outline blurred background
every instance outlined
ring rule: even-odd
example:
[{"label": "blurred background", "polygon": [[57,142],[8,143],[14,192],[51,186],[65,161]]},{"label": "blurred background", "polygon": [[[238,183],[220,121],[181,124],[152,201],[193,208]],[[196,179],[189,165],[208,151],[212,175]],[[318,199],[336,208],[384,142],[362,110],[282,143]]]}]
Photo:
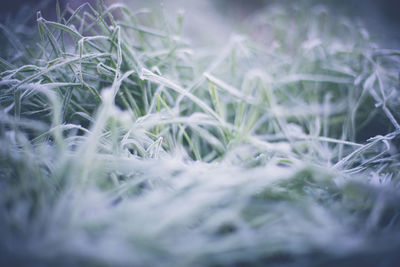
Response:
[{"label": "blurred background", "polygon": [[[120,0],[133,8],[160,8],[169,13],[177,12],[183,8],[185,11],[185,29],[190,38],[202,37],[196,39],[219,41],[223,42],[232,31],[237,31],[240,22],[253,14],[257,11],[278,1],[276,0],[204,0],[200,1],[194,0]],[[398,47],[400,43],[400,16],[397,14],[400,9],[400,0],[307,0],[319,5],[323,5],[328,6],[331,16],[345,16],[360,20],[367,28],[371,34],[372,39],[388,48]],[[36,11],[40,9],[45,19],[54,19],[56,15],[55,8],[56,4],[55,0],[15,0],[11,1],[3,1],[0,13],[0,22],[4,23],[15,18],[20,13],[24,11],[32,16],[24,16],[23,19],[30,24],[34,24],[36,19]],[[73,9],[85,2],[89,2],[95,6],[98,0],[59,0],[61,6],[70,5]],[[119,0],[103,0],[107,4],[111,4]],[[293,3],[293,1],[285,1],[288,3]],[[202,35],[209,37],[204,39]]]}]

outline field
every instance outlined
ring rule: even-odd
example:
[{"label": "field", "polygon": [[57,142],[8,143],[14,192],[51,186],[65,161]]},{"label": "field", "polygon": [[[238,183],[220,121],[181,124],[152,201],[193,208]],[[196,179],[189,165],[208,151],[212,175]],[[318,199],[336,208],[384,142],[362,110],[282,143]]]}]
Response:
[{"label": "field", "polygon": [[304,3],[272,5],[247,18],[239,33],[230,35],[223,45],[199,45],[186,37],[183,28],[193,22],[182,12],[171,14],[157,10],[133,9],[117,2],[108,6],[85,4],[76,9],[56,7],[56,20],[49,20],[38,12],[36,29],[21,23],[21,16],[0,26],[0,266],[364,266],[398,266],[400,245],[400,50],[380,48],[361,24],[349,18],[331,16],[329,7]]}]

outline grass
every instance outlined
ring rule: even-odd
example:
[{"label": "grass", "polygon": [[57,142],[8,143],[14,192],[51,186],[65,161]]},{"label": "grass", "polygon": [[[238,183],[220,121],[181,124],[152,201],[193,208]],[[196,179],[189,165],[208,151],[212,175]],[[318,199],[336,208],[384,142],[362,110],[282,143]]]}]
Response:
[{"label": "grass", "polygon": [[131,10],[120,3],[107,7],[85,4],[75,10],[57,8],[57,21],[48,21],[38,12],[38,30],[32,34],[21,34],[25,26],[11,21],[1,26],[0,129],[0,262],[4,264],[44,266],[154,266],[287,265],[321,266],[368,264],[394,267],[400,259],[397,252],[400,247],[399,162],[399,51],[382,49],[375,45],[363,27],[345,18],[333,19],[326,8],[303,5],[278,5],[260,11],[242,25],[242,35],[233,35],[222,50],[215,48],[202,49],[191,44],[182,33],[183,16],[167,17],[145,10]]}]

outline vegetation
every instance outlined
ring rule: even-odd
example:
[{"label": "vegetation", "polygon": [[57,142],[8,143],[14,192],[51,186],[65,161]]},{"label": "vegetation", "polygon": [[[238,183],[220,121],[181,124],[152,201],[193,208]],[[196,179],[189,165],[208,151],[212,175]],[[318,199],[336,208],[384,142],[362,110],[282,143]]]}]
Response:
[{"label": "vegetation", "polygon": [[120,3],[105,7],[86,4],[75,10],[57,8],[57,21],[50,21],[38,14],[36,35],[28,34],[19,22],[1,25],[0,91],[0,262],[13,264],[109,266],[211,266],[251,264],[258,265],[301,265],[372,264],[392,267],[399,261],[400,235],[399,151],[400,111],[399,51],[381,49],[371,41],[367,31],[353,21],[331,18],[327,9],[313,6],[273,6],[246,21],[242,35],[233,35],[222,50],[215,47],[204,49],[195,47],[182,35],[183,15],[172,18],[144,10],[130,10]]}]

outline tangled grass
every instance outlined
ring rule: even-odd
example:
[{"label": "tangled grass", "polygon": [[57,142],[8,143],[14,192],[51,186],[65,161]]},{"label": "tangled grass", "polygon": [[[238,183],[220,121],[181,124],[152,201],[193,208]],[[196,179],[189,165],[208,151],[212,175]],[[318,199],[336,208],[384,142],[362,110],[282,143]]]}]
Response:
[{"label": "tangled grass", "polygon": [[400,130],[399,51],[380,49],[370,40],[367,31],[353,21],[331,18],[325,8],[299,5],[273,6],[248,20],[243,35],[233,35],[224,48],[195,48],[182,34],[183,17],[179,14],[176,20],[145,10],[132,11],[118,3],[105,8],[84,4],[76,10],[57,8],[57,21],[48,21],[39,14],[37,19],[39,40],[18,22],[0,26],[2,33],[0,97],[0,263],[11,265],[50,266],[215,266],[264,265],[307,266],[366,265],[395,266],[400,260],[397,252],[400,248],[399,136]]}]

